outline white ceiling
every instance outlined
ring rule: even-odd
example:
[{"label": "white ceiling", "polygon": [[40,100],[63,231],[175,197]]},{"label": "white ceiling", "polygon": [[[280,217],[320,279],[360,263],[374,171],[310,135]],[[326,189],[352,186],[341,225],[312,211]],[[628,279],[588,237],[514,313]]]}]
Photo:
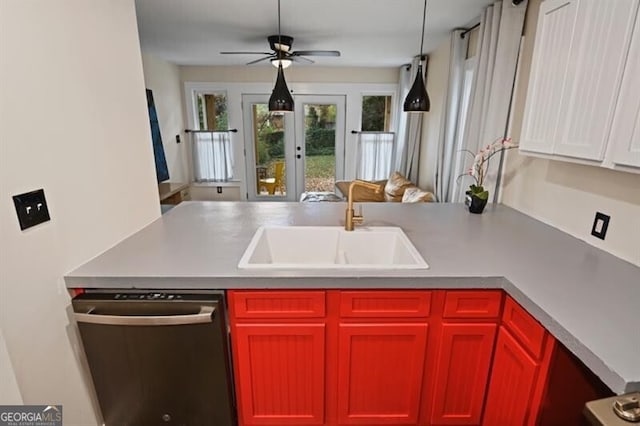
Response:
[{"label": "white ceiling", "polygon": [[[400,66],[419,53],[423,5],[423,0],[281,0],[281,16],[282,33],[294,37],[293,50],[339,50],[343,54],[340,58],[313,57],[317,66]],[[247,51],[270,52],[266,36],[277,33],[277,0],[135,0],[141,44],[143,51],[180,65],[240,65],[260,57],[259,55],[221,55],[219,51]],[[477,22],[482,9],[494,0],[428,0],[424,51],[429,52],[446,40],[451,29],[470,26]]]}]

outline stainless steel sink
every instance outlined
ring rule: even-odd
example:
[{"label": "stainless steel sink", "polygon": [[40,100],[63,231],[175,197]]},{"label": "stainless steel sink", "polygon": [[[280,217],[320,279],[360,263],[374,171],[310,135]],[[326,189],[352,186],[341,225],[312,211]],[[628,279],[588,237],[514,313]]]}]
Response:
[{"label": "stainless steel sink", "polygon": [[343,227],[335,226],[270,226],[258,228],[238,265],[242,269],[373,269],[380,270],[411,269],[428,269],[428,265],[400,227],[360,227],[353,231],[345,231]]}]

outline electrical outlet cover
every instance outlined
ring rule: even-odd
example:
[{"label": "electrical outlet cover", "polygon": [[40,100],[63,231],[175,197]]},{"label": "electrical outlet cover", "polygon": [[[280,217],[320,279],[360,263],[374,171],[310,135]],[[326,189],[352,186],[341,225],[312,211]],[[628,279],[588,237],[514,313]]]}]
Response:
[{"label": "electrical outlet cover", "polygon": [[50,217],[43,189],[33,191],[13,196],[13,199],[17,214],[21,231],[39,224],[50,220]]},{"label": "electrical outlet cover", "polygon": [[596,237],[600,239],[604,240],[607,232],[610,216],[604,214],[600,212],[597,212],[594,221],[592,228],[591,234]]}]

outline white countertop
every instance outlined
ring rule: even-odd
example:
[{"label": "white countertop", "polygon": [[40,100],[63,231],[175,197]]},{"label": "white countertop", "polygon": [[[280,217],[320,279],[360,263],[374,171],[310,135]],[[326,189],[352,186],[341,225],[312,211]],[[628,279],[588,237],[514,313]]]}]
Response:
[{"label": "white countertop", "polygon": [[345,203],[308,203],[184,202],[153,223],[67,275],[65,279],[68,287],[125,289],[270,288],[503,288],[618,394],[640,389],[640,268],[505,206],[489,206],[482,215],[471,215],[462,204],[435,204],[367,203],[363,205],[366,226],[400,226],[430,266],[428,270],[367,271],[347,270],[280,270],[259,271],[238,269],[237,264],[257,228],[263,225],[338,225],[344,223]]}]

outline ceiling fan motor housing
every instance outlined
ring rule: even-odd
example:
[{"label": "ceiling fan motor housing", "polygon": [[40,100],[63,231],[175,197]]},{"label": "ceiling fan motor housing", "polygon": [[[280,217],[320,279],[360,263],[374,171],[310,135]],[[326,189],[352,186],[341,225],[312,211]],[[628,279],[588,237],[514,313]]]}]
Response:
[{"label": "ceiling fan motor housing", "polygon": [[272,50],[277,51],[281,51],[290,52],[293,42],[293,37],[285,35],[272,35],[268,37],[268,41]]}]

